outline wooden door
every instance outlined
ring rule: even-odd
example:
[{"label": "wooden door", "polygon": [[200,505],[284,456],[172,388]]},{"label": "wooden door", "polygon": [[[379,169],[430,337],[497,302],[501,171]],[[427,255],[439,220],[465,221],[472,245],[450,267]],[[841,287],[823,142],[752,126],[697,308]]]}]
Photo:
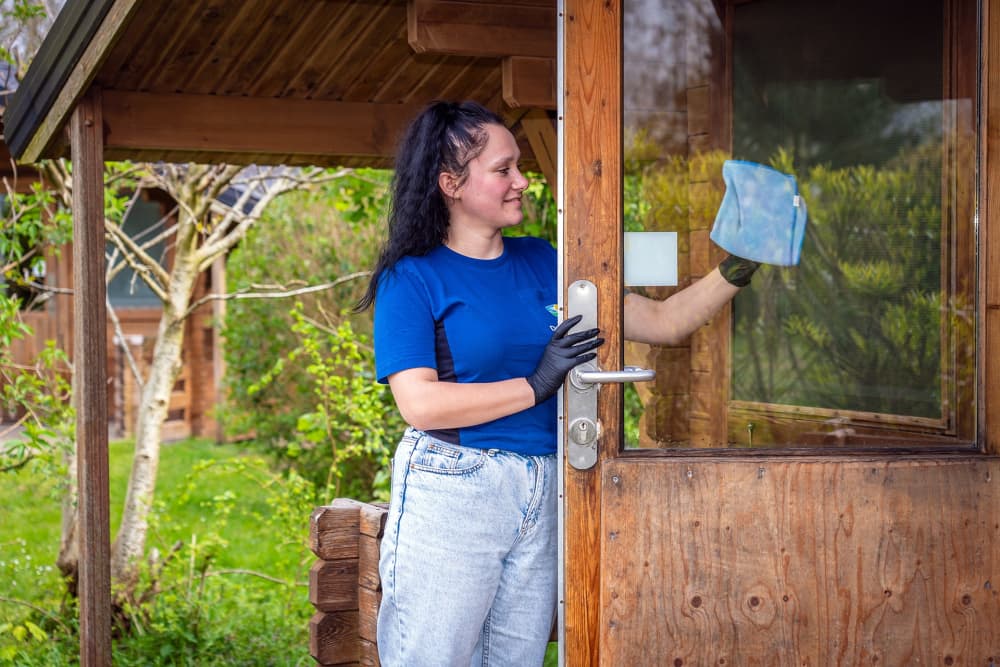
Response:
[{"label": "wooden door", "polygon": [[[560,120],[563,289],[583,279],[596,285],[598,323],[606,340],[597,363],[606,371],[629,363],[656,368],[657,380],[648,386],[604,385],[599,389],[597,463],[586,470],[564,464],[562,658],[565,665],[992,665],[1000,663],[1000,369],[999,222],[990,205],[1000,181],[996,133],[981,131],[1000,110],[1000,2],[792,2],[788,0],[564,0],[560,6],[561,62]],[[789,163],[799,177],[812,216],[801,266],[784,272],[764,268],[731,306],[681,346],[642,348],[622,340],[623,231],[641,218],[646,228],[677,231],[680,286],[709,272],[724,254],[707,239],[722,190],[717,169],[727,157],[768,161],[783,132],[798,137]],[[747,381],[750,360],[769,369],[770,383]],[[853,103],[832,115],[858,114],[832,120],[821,111],[846,100]],[[862,212],[881,211],[877,220],[844,211],[860,200]],[[837,245],[847,228],[869,239]],[[883,369],[859,380],[864,367],[888,358]],[[935,270],[917,276],[911,262],[917,257]],[[923,128],[903,139],[907,117]],[[817,301],[828,304],[828,319],[813,309]],[[858,312],[848,319],[836,308],[846,304]],[[784,114],[784,125],[775,130],[768,119]],[[831,341],[854,346],[838,356]],[[659,299],[672,290],[645,290]],[[869,337],[856,333],[867,322]]]}]

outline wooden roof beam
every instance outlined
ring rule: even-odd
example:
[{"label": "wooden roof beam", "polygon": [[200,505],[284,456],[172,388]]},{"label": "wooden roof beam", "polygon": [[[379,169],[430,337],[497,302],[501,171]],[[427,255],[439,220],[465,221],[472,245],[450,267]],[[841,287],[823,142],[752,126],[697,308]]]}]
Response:
[{"label": "wooden roof beam", "polygon": [[557,189],[558,179],[558,154],[557,133],[554,120],[543,109],[532,109],[521,118],[520,122],[539,167],[549,186],[554,198],[558,201],[558,193]]},{"label": "wooden roof beam", "polygon": [[419,106],[398,104],[352,103],[328,101],[200,95],[140,93],[104,90],[103,101],[107,152],[115,149],[289,155],[330,155],[386,157],[394,154],[399,133],[419,110]]},{"label": "wooden roof beam", "polygon": [[555,0],[509,0],[507,4],[451,0],[407,0],[408,42],[415,52],[480,57],[528,56],[554,59],[556,55],[556,27],[557,11]]},{"label": "wooden roof beam", "polygon": [[544,58],[516,56],[505,58],[502,63],[502,86],[504,102],[511,108],[526,107],[553,110],[557,109],[556,89],[557,66],[554,58]]}]

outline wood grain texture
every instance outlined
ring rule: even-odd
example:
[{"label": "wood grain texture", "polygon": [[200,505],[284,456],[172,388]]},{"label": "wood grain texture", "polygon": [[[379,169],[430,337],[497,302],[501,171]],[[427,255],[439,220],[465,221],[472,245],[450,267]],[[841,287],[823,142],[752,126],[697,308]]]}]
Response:
[{"label": "wood grain texture", "polygon": [[705,462],[626,460],[607,462],[603,473],[606,496],[602,519],[601,560],[605,571],[602,664],[751,665],[837,665],[988,664],[1000,654],[1000,523],[1000,461],[970,458],[941,461],[896,460],[804,462],[770,460]]},{"label": "wood grain texture", "polygon": [[381,580],[379,572],[380,547],[381,539],[362,534],[359,538],[359,564],[357,578],[357,585],[366,588],[377,591],[381,590]]},{"label": "wood grain texture", "polygon": [[383,503],[375,504],[364,503],[360,508],[359,525],[359,530],[360,534],[376,538],[381,538],[384,532],[388,509],[388,504]]},{"label": "wood grain texture", "polygon": [[323,560],[357,559],[359,554],[358,538],[359,534],[361,502],[345,498],[336,498],[330,505],[318,507],[314,510],[310,518],[310,548],[317,557]]},{"label": "wood grain texture", "polygon": [[416,53],[435,53],[453,55],[524,56],[549,58],[555,56],[556,42],[555,38],[556,4],[550,0],[525,0],[513,2],[469,2],[461,0],[407,0],[408,41]]},{"label": "wood grain texture", "polygon": [[504,102],[511,108],[530,107],[547,110],[553,110],[557,107],[556,92],[556,62],[554,58],[546,58],[513,56],[502,59],[502,85]]},{"label": "wood grain texture", "polygon": [[[248,151],[313,154],[320,153],[376,156],[390,154],[398,138],[394,132],[416,114],[418,106],[261,98],[119,92],[108,92],[105,96],[105,121],[109,130],[107,140],[110,149],[152,149],[188,151],[203,150],[218,152]],[[276,116],[289,122],[283,131],[275,126]],[[240,118],[238,125],[233,123],[234,118]]]},{"label": "wood grain texture", "polygon": [[104,222],[103,147],[100,92],[92,89],[79,103],[71,116],[70,135],[74,181],[72,208],[73,212],[74,329],[77,333],[74,338],[77,455],[78,459],[80,661],[84,667],[111,666],[111,617],[107,362],[107,319],[103,260],[105,245]]},{"label": "wood grain texture", "polygon": [[117,0],[108,11],[96,33],[62,87],[50,111],[36,129],[27,148],[19,159],[26,163],[32,163],[61,152],[63,141],[62,129],[70,122],[78,101],[85,95],[100,66],[106,59],[123,32],[123,28],[135,12],[140,0]]},{"label": "wood grain texture", "polygon": [[319,611],[328,612],[357,610],[359,602],[358,585],[358,575],[359,559],[349,558],[334,560],[317,560],[309,570],[309,601]]},{"label": "wood grain texture", "polygon": [[[330,0],[304,3],[287,0],[192,0],[179,5],[163,0],[118,0],[49,113],[39,121],[27,153],[32,160],[66,154],[62,130],[73,104],[92,81],[105,91],[217,98],[265,99],[289,103],[290,116],[281,104],[259,127],[247,128],[232,119],[244,118],[224,101],[218,112],[250,141],[236,148],[228,136],[213,147],[215,129],[201,139],[187,131],[199,117],[217,122],[220,116],[196,107],[172,119],[161,116],[143,121],[140,106],[123,110],[132,126],[153,128],[151,137],[158,137],[179,118],[194,146],[147,144],[136,138],[105,153],[109,158],[140,160],[391,167],[396,141],[412,114],[389,123],[383,153],[325,153],[315,149],[280,146],[282,135],[309,132],[313,140],[323,143],[336,136],[337,108],[327,107],[327,123],[317,126],[297,115],[298,102],[319,101],[418,108],[434,99],[474,99],[502,113],[503,95],[502,58],[526,51],[532,55],[555,59],[555,0],[507,0],[503,3],[430,0],[425,24],[446,52],[456,43],[463,55],[414,53],[407,40],[407,0]],[[519,135],[525,164],[536,168],[529,143]],[[538,90],[539,79],[512,82],[522,90]],[[278,139],[280,145],[263,148],[254,144],[263,135]],[[360,139],[368,135],[341,128],[342,134]]]},{"label": "wood grain texture", "polygon": [[381,664],[379,658],[377,645],[373,642],[361,638],[360,643],[360,657],[359,664],[363,667],[380,667]]},{"label": "wood grain texture", "polygon": [[359,663],[360,649],[358,635],[358,611],[345,611],[331,613],[317,612],[311,619],[309,624],[310,654],[318,662],[323,665],[339,665],[343,663]]},{"label": "wood grain texture", "polygon": [[[621,30],[621,7],[618,1],[567,0],[564,5],[564,158],[564,286],[582,278],[596,283],[599,295],[598,324],[606,341],[598,353],[601,368],[618,368],[622,353],[620,318],[622,294],[622,222],[620,132],[621,124],[621,55],[619,45]],[[600,563],[597,538],[600,533],[600,480],[597,468],[580,472],[565,464],[565,575],[563,656],[567,665],[586,666],[598,664],[600,635],[599,620]],[[598,418],[605,433],[598,443],[602,458],[611,455],[620,448],[621,385],[604,385]]]},{"label": "wood grain texture", "polygon": [[362,587],[358,588],[358,600],[359,622],[358,633],[360,638],[373,643],[377,642],[377,625],[378,613],[381,602],[382,596],[381,592]]},{"label": "wood grain texture", "polygon": [[988,0],[982,4],[983,62],[981,99],[983,100],[980,143],[982,159],[981,180],[983,195],[980,203],[979,278],[980,327],[978,365],[979,386],[981,393],[978,415],[980,440],[988,454],[1000,455],[1000,364],[996,363],[1000,355],[1000,269],[1000,207],[997,202],[1000,191],[1000,84],[1000,0]]},{"label": "wood grain texture", "polygon": [[553,197],[558,201],[558,179],[557,175],[558,163],[558,148],[557,133],[554,122],[543,109],[530,109],[520,120],[521,125],[538,163],[539,168],[549,185]]}]

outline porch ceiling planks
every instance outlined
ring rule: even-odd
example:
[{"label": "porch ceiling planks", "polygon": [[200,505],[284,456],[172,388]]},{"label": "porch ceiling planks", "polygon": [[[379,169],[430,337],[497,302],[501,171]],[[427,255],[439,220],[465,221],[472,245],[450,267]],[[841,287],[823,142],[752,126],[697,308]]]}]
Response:
[{"label": "porch ceiling planks", "polygon": [[[107,158],[224,161],[244,164],[250,161],[379,166],[389,166],[399,133],[417,108],[434,99],[475,99],[501,113],[513,106],[555,109],[555,0],[331,0],[305,3],[293,0],[193,0],[184,4],[160,0],[69,0],[59,20],[67,23],[86,15],[93,38],[64,28],[63,33],[75,35],[84,56],[69,59],[59,43],[48,44],[51,66],[44,77],[53,99],[39,99],[7,116],[12,153],[25,162],[68,152],[62,129],[73,106],[91,84],[104,92]],[[521,147],[526,169],[540,168],[524,129],[517,123],[511,127]],[[103,23],[90,15],[98,3],[107,14]],[[413,43],[413,30],[433,38]]]}]

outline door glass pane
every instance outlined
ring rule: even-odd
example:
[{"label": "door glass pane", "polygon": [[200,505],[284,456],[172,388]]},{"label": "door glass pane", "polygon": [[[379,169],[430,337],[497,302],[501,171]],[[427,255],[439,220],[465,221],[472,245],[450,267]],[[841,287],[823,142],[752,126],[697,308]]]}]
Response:
[{"label": "door glass pane", "polygon": [[796,176],[810,215],[800,266],[788,269],[763,266],[731,306],[683,344],[669,347],[627,344],[625,364],[656,367],[657,382],[626,389],[626,446],[655,447],[899,446],[964,442],[974,438],[976,95],[977,16],[971,2],[845,0],[837,3],[795,0],[626,0],[624,7],[624,223],[627,231],[677,231],[677,287],[629,287],[633,291],[660,299],[709,272],[726,254],[707,239],[724,190],[720,165],[729,158],[759,162]]}]

